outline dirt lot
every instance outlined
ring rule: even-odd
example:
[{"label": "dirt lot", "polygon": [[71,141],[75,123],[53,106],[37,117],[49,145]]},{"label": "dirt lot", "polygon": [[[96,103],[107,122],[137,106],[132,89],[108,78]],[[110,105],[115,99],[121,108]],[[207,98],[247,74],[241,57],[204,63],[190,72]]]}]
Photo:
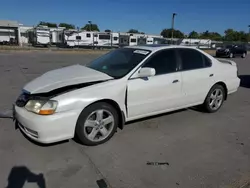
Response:
[{"label": "dirt lot", "polygon": [[[47,188],[90,188],[105,187],[100,185],[102,178],[113,188],[172,188],[177,187],[189,188],[239,187],[250,179],[250,128],[249,124],[250,100],[250,55],[245,59],[238,58],[234,59],[237,63],[242,80],[242,84],[238,92],[229,97],[220,111],[214,114],[208,114],[189,109],[150,118],[128,124],[123,131],[119,131],[108,143],[95,147],[88,147],[80,145],[73,140],[45,147],[34,144],[24,137],[19,130],[15,130],[13,122],[9,119],[0,119],[0,187],[12,186],[19,187],[37,187],[36,182],[41,184],[44,180]],[[8,110],[19,94],[24,84],[41,74],[49,70],[77,63],[85,63],[98,56],[97,54],[68,54],[49,52],[35,52],[19,53],[0,52],[0,103],[1,111]],[[147,162],[164,162],[165,165],[157,166],[147,165]]]}]

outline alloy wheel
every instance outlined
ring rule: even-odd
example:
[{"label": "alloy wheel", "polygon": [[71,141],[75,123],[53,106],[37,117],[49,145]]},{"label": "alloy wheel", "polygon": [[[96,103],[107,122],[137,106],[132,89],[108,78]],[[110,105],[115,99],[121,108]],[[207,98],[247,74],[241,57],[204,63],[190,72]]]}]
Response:
[{"label": "alloy wheel", "polygon": [[113,129],[115,122],[114,115],[113,117],[112,113],[107,110],[102,109],[98,109],[90,114],[86,119],[85,123],[84,124],[84,134],[90,141],[95,142],[99,142],[107,138],[111,133]]},{"label": "alloy wheel", "polygon": [[220,89],[218,88],[214,90],[211,94],[209,100],[209,105],[212,110],[217,110],[222,105],[223,99],[223,91]]}]

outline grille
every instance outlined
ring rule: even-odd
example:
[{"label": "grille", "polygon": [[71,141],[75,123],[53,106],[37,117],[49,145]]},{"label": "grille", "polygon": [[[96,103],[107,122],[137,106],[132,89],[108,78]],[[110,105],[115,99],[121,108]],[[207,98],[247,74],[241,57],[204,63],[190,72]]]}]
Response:
[{"label": "grille", "polygon": [[27,94],[24,93],[20,95],[16,101],[16,105],[19,107],[24,107],[26,105],[30,98],[30,96],[31,95]]}]

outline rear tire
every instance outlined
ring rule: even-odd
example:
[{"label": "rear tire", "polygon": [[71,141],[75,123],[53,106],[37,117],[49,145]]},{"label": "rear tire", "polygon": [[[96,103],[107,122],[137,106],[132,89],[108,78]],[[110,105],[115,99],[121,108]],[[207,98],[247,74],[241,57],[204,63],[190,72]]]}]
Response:
[{"label": "rear tire", "polygon": [[203,108],[204,108],[206,112],[211,113],[213,113],[219,110],[223,104],[225,98],[226,92],[223,86],[216,84],[210,90],[203,104]]},{"label": "rear tire", "polygon": [[91,105],[84,109],[80,115],[77,122],[76,127],[76,135],[80,142],[85,145],[92,146],[98,145],[107,142],[115,133],[117,129],[119,122],[119,118],[118,113],[115,108],[111,105],[107,103],[103,102],[99,102]]}]

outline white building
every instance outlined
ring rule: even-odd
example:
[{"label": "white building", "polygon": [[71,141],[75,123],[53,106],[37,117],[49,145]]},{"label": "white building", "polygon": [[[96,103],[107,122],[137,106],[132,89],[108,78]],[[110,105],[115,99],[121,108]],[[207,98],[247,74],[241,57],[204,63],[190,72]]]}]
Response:
[{"label": "white building", "polygon": [[19,38],[20,38],[19,25],[17,21],[4,20],[0,20],[0,44],[18,44]]},{"label": "white building", "polygon": [[33,27],[29,26],[24,26],[23,24],[19,24],[20,37],[19,42],[20,46],[23,46],[28,44],[29,42],[29,31],[33,29]]}]

